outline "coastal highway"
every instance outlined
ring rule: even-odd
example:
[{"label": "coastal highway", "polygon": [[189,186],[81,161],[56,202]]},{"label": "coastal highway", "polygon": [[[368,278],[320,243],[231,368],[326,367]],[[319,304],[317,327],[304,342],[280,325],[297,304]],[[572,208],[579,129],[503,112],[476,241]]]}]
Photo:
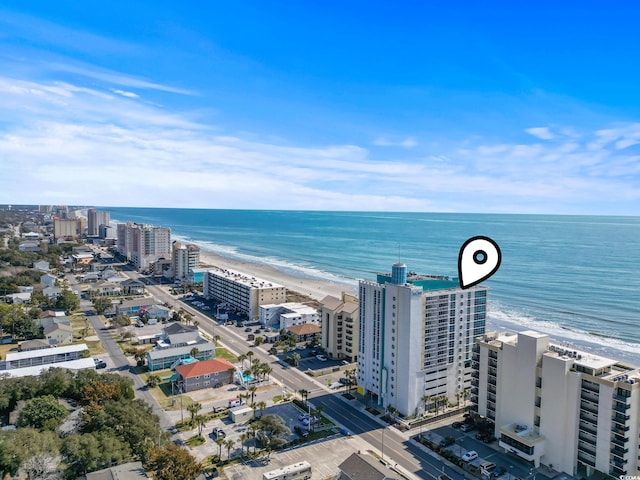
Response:
[{"label": "coastal highway", "polygon": [[[371,445],[371,450],[380,455],[382,448],[383,432],[384,430],[384,459],[392,465],[397,464],[420,478],[433,480],[442,473],[443,464],[397,432],[395,429],[382,425],[379,421],[360,411],[352,402],[345,399],[338,394],[329,392],[318,382],[295,368],[281,365],[275,356],[270,355],[261,348],[252,348],[245,339],[232,328],[221,326],[214,320],[188,305],[182,303],[160,286],[147,284],[148,291],[161,302],[166,302],[176,308],[183,308],[194,316],[199,322],[199,327],[208,335],[220,335],[221,343],[238,353],[245,353],[249,350],[254,351],[254,357],[269,364],[273,369],[271,377],[287,387],[291,393],[305,388],[309,393],[309,399],[316,407],[321,406],[325,414],[340,424],[351,433],[359,436]],[[455,480],[462,479],[459,475],[447,468],[447,474]],[[126,274],[133,278],[139,278],[138,272],[127,271]]]}]

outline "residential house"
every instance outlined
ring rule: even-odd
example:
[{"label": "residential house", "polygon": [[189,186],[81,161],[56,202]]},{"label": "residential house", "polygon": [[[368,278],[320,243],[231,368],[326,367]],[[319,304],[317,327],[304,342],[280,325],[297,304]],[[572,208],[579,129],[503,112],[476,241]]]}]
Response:
[{"label": "residential house", "polygon": [[52,275],[47,273],[47,274],[41,276],[40,279],[40,283],[41,283],[47,287],[55,286],[56,278],[56,277]]},{"label": "residential house", "polygon": [[306,324],[294,325],[286,329],[289,333],[297,335],[297,342],[309,342],[314,340],[316,335],[320,334],[321,330],[319,325],[314,323],[310,323]]},{"label": "residential house", "polygon": [[99,296],[113,296],[122,294],[122,290],[121,286],[115,283],[108,281],[102,281],[88,287],[88,292],[90,297]]},{"label": "residential house", "polygon": [[40,271],[45,272],[49,272],[50,270],[50,263],[44,260],[39,260],[33,263],[33,268]]},{"label": "residential house", "polygon": [[167,321],[170,317],[171,313],[171,309],[162,305],[156,305],[151,306],[146,309],[145,314],[148,319],[154,318],[163,321]]},{"label": "residential house", "polygon": [[43,330],[55,324],[60,324],[71,325],[69,319],[65,316],[53,316],[49,315],[47,316],[42,316],[34,321],[37,327]]},{"label": "residential house", "polygon": [[137,461],[111,467],[86,474],[86,480],[145,480],[149,478],[146,474],[141,462]]},{"label": "residential house", "polygon": [[177,366],[176,370],[177,378],[176,383],[184,393],[205,388],[218,387],[227,384],[233,383],[235,366],[225,359],[211,359]]},{"label": "residential house", "polygon": [[73,327],[69,324],[55,322],[50,325],[44,328],[43,332],[49,344],[53,346],[63,344],[68,344],[72,343],[73,339]]},{"label": "residential house", "polygon": [[215,345],[202,337],[200,335],[197,327],[193,326],[189,326],[177,323],[173,323],[164,328],[164,337],[158,341],[155,347],[147,353],[147,361],[149,370],[151,371],[169,368],[173,366],[180,360],[186,359],[192,357],[195,349],[195,358],[198,360],[208,360],[215,357]]},{"label": "residential house", "polygon": [[6,295],[5,298],[11,299],[12,303],[17,304],[25,304],[30,303],[31,299],[31,293],[25,292],[19,292],[21,293],[17,293]]},{"label": "residential house", "polygon": [[383,464],[378,460],[367,454],[363,454],[359,453],[353,453],[344,461],[338,467],[340,472],[336,480],[399,480],[403,477]]},{"label": "residential house", "polygon": [[133,279],[125,279],[121,284],[124,295],[144,295],[145,291],[145,287],[144,283],[139,280]]},{"label": "residential house", "polygon": [[144,298],[138,298],[130,300],[123,300],[120,304],[116,305],[116,314],[119,315],[130,316],[139,314],[141,309],[143,311],[151,305],[154,304],[154,299],[151,297]]},{"label": "residential house", "polygon": [[29,240],[20,242],[18,247],[19,251],[24,252],[36,252],[36,253],[41,251],[41,246],[39,241],[36,241]]},{"label": "residential house", "polygon": [[50,286],[52,287],[47,287],[43,289],[43,295],[49,298],[56,298],[61,295],[62,290],[60,287]]}]

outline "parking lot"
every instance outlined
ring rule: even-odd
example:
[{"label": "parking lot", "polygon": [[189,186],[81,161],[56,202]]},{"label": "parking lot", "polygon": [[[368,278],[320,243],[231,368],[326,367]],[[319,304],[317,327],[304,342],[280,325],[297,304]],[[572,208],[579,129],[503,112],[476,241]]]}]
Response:
[{"label": "parking lot", "polygon": [[[441,441],[451,444],[446,448],[461,459],[468,452],[477,452],[478,457],[468,462],[472,471],[479,474],[480,465],[485,462],[495,463],[496,467],[493,472],[492,478],[501,480],[524,479],[532,478],[534,473],[530,464],[515,455],[503,452],[498,446],[497,440],[487,443],[476,438],[479,433],[477,429],[465,432],[449,424],[432,429],[422,434],[424,438],[442,445]],[[536,472],[536,479],[547,478],[540,472]]]}]

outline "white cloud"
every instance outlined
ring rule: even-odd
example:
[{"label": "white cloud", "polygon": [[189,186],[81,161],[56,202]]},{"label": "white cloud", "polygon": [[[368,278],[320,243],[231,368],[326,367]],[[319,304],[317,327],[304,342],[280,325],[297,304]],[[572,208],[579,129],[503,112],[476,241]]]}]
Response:
[{"label": "white cloud", "polygon": [[[606,208],[619,208],[622,201],[630,212],[640,201],[638,159],[616,148],[616,143],[633,137],[640,129],[627,125],[575,136],[565,141],[534,143],[481,142],[477,137],[466,140],[464,149],[450,149],[409,158],[403,157],[383,161],[376,158],[375,153],[357,145],[291,145],[268,139],[261,140],[259,135],[230,134],[219,127],[201,123],[191,114],[173,113],[141,101],[124,90],[113,88],[110,93],[67,83],[33,82],[0,77],[0,122],[0,134],[0,160],[4,169],[0,181],[0,203],[59,203],[238,208],[271,208],[296,209],[549,212],[592,213],[593,199]],[[589,146],[599,142],[598,150]]]},{"label": "white cloud", "polygon": [[410,148],[417,147],[418,143],[415,138],[410,137],[402,139],[395,140],[391,140],[385,136],[376,138],[372,143],[376,146],[389,147],[395,147]]},{"label": "white cloud", "polygon": [[548,127],[535,127],[526,129],[525,128],[525,132],[526,132],[533,136],[543,140],[552,140],[556,136],[550,131]]},{"label": "white cloud", "polygon": [[119,89],[110,89],[112,92],[125,97],[132,98],[140,98],[138,97],[140,96],[133,92],[126,91]]}]

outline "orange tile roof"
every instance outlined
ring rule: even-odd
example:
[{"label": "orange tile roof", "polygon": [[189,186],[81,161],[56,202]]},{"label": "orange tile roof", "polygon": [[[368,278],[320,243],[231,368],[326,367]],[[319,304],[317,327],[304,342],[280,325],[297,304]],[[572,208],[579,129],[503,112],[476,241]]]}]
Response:
[{"label": "orange tile roof", "polygon": [[191,364],[177,366],[176,370],[184,379],[208,374],[226,371],[235,368],[230,362],[224,359],[212,359],[210,360],[199,361]]},{"label": "orange tile roof", "polygon": [[305,324],[301,324],[292,326],[287,328],[287,330],[298,335],[314,334],[320,332],[320,328],[317,324],[311,323],[307,323]]}]

